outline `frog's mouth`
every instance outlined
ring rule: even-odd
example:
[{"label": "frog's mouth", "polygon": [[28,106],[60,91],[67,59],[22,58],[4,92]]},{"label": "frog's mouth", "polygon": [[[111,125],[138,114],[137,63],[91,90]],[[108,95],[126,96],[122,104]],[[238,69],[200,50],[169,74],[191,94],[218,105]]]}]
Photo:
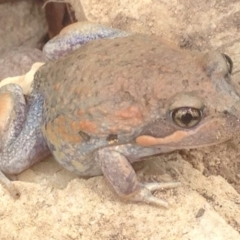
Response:
[{"label": "frog's mouth", "polygon": [[141,146],[148,147],[160,148],[165,147],[176,149],[191,148],[196,148],[214,145],[229,140],[236,135],[239,135],[240,127],[240,120],[232,116],[225,118],[218,118],[209,120],[203,123],[192,129],[179,129],[171,134],[164,137],[156,137],[148,135],[141,135],[136,138],[136,143]]},{"label": "frog's mouth", "polygon": [[194,145],[194,143],[187,144],[187,143],[183,144],[184,139],[188,138],[189,136],[190,135],[185,133],[187,132],[181,131],[177,131],[172,134],[166,137],[162,138],[156,138],[151,136],[145,135],[140,136],[136,139],[136,143],[139,145],[146,147],[153,147],[160,148],[160,149],[164,146],[168,146],[168,148],[171,148],[175,150],[177,149],[181,149],[185,148],[190,149],[204,147],[210,146],[227,141],[230,139],[218,140],[217,140],[213,142],[208,142]]}]

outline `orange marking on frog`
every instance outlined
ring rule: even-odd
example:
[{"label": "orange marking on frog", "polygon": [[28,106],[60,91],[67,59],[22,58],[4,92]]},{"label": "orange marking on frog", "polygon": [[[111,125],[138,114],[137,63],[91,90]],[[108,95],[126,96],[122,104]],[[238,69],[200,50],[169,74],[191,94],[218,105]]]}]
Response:
[{"label": "orange marking on frog", "polygon": [[62,140],[68,142],[74,143],[78,143],[82,142],[82,138],[78,133],[79,129],[74,128],[74,127],[70,121],[70,119],[65,119],[67,118],[63,116],[59,116],[59,117],[55,119],[53,123],[49,123],[47,124],[46,133],[48,137],[49,140],[54,144],[56,144]]},{"label": "orange marking on frog", "polygon": [[57,91],[59,91],[59,90],[61,86],[61,84],[59,83],[55,83],[57,84],[53,85],[53,89]]},{"label": "orange marking on frog", "polygon": [[84,115],[85,111],[81,109],[78,109],[74,111],[74,115],[77,116],[82,117]]},{"label": "orange marking on frog", "polygon": [[[138,126],[144,122],[143,116],[139,108],[135,106],[131,106],[126,108],[115,112],[115,116],[117,117],[119,122],[117,125],[119,125],[115,128],[120,129],[127,129]],[[123,127],[120,127],[121,126]]]},{"label": "orange marking on frog", "polygon": [[89,133],[96,133],[97,131],[97,125],[95,123],[88,120],[83,120],[79,122],[78,125],[80,129],[78,130],[82,129],[80,130],[85,131]]},{"label": "orange marking on frog", "polygon": [[166,137],[162,138],[156,138],[151,136],[143,135],[136,138],[136,143],[142,146],[143,146],[162,145],[171,143],[175,143],[179,142],[183,139],[189,135],[190,134],[184,131],[177,131],[172,134]]},{"label": "orange marking on frog", "polygon": [[6,124],[12,109],[13,109],[13,102],[11,97],[9,93],[2,93],[0,96],[0,128],[4,129],[5,125]]},{"label": "orange marking on frog", "polygon": [[131,118],[140,119],[138,120],[142,119],[142,115],[138,107],[134,106],[131,106],[126,108],[115,112],[115,116],[119,117],[123,119],[128,119],[130,118],[133,119]]}]

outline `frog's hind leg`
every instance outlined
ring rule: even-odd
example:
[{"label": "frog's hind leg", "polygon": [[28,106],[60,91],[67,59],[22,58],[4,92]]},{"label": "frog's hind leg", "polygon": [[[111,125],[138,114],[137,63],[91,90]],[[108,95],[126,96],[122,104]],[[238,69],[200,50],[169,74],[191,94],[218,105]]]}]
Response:
[{"label": "frog's hind leg", "polygon": [[[21,87],[17,84],[10,83],[0,88],[0,132],[1,136],[0,141],[0,181],[5,184],[12,196],[16,198],[20,195],[10,180],[4,175],[14,175],[23,171],[38,161],[39,161],[39,155],[43,157],[47,149],[42,142],[41,135],[39,140],[38,126],[40,119],[35,119],[33,115],[27,117],[32,110],[28,108]],[[26,131],[26,124],[30,131]],[[32,135],[28,133],[32,133]]]},{"label": "frog's hind leg", "polygon": [[[26,115],[26,110],[27,112],[25,100],[21,89],[18,85],[12,84],[8,84],[1,88],[0,89],[0,131],[1,135],[0,144],[1,152],[3,152],[7,147],[9,145],[12,138],[20,133],[21,125],[24,123]],[[10,180],[6,177],[2,171],[0,171],[0,181],[5,184],[12,196],[16,199],[19,195],[19,193]],[[2,159],[0,159],[0,166],[2,162]]]},{"label": "frog's hind leg", "polygon": [[96,153],[95,158],[96,162],[101,166],[102,171],[104,175],[107,179],[118,195],[128,200],[138,202],[143,202],[163,207],[168,208],[169,203],[152,195],[152,191],[161,190],[167,188],[175,188],[180,186],[180,182],[158,183],[159,182],[145,183],[140,183],[137,178],[136,174],[133,168],[127,159],[120,153],[116,150],[111,150],[108,148],[99,149]]},{"label": "frog's hind leg", "polygon": [[46,44],[43,49],[43,53],[47,60],[52,60],[57,59],[62,56],[66,55],[79,48],[83,45],[91,41],[101,39],[110,39],[123,37],[131,35],[132,33],[99,24],[98,24],[85,21],[81,22],[77,22],[67,26],[67,27],[63,28],[61,32],[57,36],[53,38],[48,42]]}]

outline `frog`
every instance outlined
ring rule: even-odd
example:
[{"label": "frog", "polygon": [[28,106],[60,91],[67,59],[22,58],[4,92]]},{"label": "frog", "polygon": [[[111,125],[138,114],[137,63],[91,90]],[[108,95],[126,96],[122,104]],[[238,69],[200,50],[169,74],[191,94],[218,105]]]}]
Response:
[{"label": "frog", "polygon": [[60,165],[81,177],[91,177],[103,175],[115,193],[123,200],[151,204],[168,209],[169,202],[153,195],[154,191],[180,187],[180,182],[140,182],[132,164],[146,159],[146,157],[163,154],[182,149],[189,149],[215,145],[229,140],[237,136],[240,129],[240,106],[239,95],[231,79],[233,63],[229,56],[214,50],[203,53],[181,49],[169,41],[154,35],[131,33],[105,26],[92,23],[76,23],[46,44],[43,51],[49,60],[36,71],[27,101],[22,96],[23,88],[15,83],[8,83],[0,88],[0,99],[7,99],[0,115],[3,119],[0,130],[3,137],[0,143],[0,160],[1,180],[6,183],[9,189],[13,187],[6,177],[20,173],[42,159],[50,152]]}]

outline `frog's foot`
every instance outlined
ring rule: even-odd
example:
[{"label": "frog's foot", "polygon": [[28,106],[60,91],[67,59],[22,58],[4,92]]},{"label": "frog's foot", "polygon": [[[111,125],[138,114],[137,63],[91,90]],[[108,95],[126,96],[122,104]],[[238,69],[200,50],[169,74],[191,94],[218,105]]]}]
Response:
[{"label": "frog's foot", "polygon": [[110,39],[128,36],[132,34],[132,33],[109,27],[94,23],[85,21],[81,22],[77,22],[67,26],[56,36],[46,43],[43,49],[43,53],[47,60],[52,60],[57,59],[62,56],[66,55],[79,48],[83,45],[90,41],[100,39]]},{"label": "frog's foot", "polygon": [[154,192],[158,190],[166,189],[170,189],[179,187],[182,184],[179,182],[172,182],[164,183],[152,182],[150,183],[146,183],[140,184],[140,189],[135,193],[133,193],[132,201],[140,202],[144,202],[146,203],[155,205],[167,208],[169,207],[169,203],[165,201],[154,196],[153,196],[152,192]]},{"label": "frog's foot", "polygon": [[115,151],[111,151],[110,152],[108,148],[104,148],[97,151],[95,160],[100,164],[103,173],[105,177],[106,177],[110,184],[118,194],[120,196],[128,200],[136,202],[144,202],[150,204],[156,205],[161,207],[168,208],[169,204],[165,201],[153,196],[152,192],[163,189],[168,188],[175,188],[180,186],[180,182],[160,183],[155,182],[149,183],[140,183],[138,180],[135,172],[128,160],[120,153]]}]

